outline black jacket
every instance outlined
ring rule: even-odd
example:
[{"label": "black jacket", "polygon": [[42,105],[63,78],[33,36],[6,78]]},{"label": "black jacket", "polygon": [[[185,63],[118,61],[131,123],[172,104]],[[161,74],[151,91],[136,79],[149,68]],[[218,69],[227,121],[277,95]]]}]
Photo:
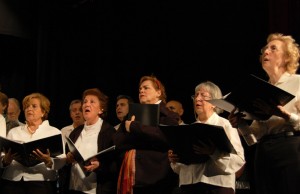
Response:
[{"label": "black jacket", "polygon": [[[168,145],[167,141],[159,127],[148,126],[142,125],[137,121],[133,121],[130,126],[130,133],[126,132],[124,121],[120,126],[115,135],[114,142],[117,147],[123,153],[120,156],[120,160],[123,160],[124,153],[128,150],[132,149],[136,149],[136,155],[135,164],[136,170],[135,183],[135,187],[146,187],[150,185],[154,185],[166,179],[171,169],[170,166],[167,155]],[[178,125],[179,117],[177,113],[171,111],[166,108],[165,103],[160,103],[160,124],[167,125]]]},{"label": "black jacket", "polygon": [[[114,151],[109,154],[102,158],[100,156],[98,159],[100,162],[100,167],[94,171],[97,173],[97,194],[115,194],[117,186],[117,181],[119,170],[116,164],[116,154]],[[104,120],[98,137],[98,152],[110,147],[113,145],[113,136],[116,131],[114,127]],[[76,128],[71,132],[69,136],[71,140],[75,143],[80,135],[85,125],[81,125]],[[69,187],[70,173],[71,167],[67,166],[65,171],[66,175],[66,183],[65,188],[68,189]],[[66,154],[69,150],[67,144],[66,145]]]}]

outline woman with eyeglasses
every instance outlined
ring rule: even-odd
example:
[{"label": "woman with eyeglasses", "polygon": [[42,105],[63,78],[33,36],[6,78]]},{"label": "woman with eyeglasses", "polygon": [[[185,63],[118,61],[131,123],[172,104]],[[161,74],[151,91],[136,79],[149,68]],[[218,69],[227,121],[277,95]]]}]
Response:
[{"label": "woman with eyeglasses", "polygon": [[180,189],[183,194],[197,194],[201,193],[210,194],[235,194],[235,187],[236,173],[242,168],[245,163],[244,152],[239,135],[236,129],[232,128],[232,127],[228,120],[218,115],[222,111],[207,101],[211,99],[218,99],[222,97],[221,89],[215,84],[209,81],[205,81],[196,86],[195,91],[195,95],[192,96],[194,107],[194,111],[196,119],[195,123],[201,123],[222,126],[224,129],[228,137],[236,152],[237,153],[224,153],[217,149],[215,147],[212,143],[201,143],[195,147],[195,153],[200,154],[204,156],[208,156],[208,160],[202,163],[191,164],[187,165],[179,162],[180,158],[171,149],[168,155],[173,171],[179,174],[179,181]]},{"label": "woman with eyeglasses", "polygon": [[245,130],[251,131],[255,136],[257,140],[255,158],[255,169],[254,173],[255,177],[255,186],[257,190],[257,194],[293,194],[300,193],[299,181],[300,179],[300,126],[300,76],[296,74],[299,66],[299,55],[300,57],[299,46],[292,36],[279,33],[272,33],[267,38],[267,43],[264,47],[260,56],[260,60],[263,69],[267,74],[270,83],[296,96],[294,99],[284,106],[275,105],[273,110],[266,109],[263,103],[256,104],[261,110],[266,111],[272,116],[267,120],[254,120],[249,126],[241,114],[234,114],[234,109],[228,117],[232,126]]}]

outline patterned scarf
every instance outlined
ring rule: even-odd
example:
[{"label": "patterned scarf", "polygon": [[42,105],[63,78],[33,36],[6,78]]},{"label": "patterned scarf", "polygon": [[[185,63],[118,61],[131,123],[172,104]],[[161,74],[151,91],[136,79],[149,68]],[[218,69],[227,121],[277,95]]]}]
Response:
[{"label": "patterned scarf", "polygon": [[133,187],[135,183],[135,163],[136,151],[137,150],[133,149],[126,152],[123,160],[119,175],[118,180],[117,194],[133,194]]}]

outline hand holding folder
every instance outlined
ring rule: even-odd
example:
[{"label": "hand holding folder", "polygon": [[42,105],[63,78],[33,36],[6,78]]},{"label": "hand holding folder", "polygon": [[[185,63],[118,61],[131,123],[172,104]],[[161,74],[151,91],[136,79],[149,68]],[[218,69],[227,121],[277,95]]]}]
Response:
[{"label": "hand holding folder", "polygon": [[85,174],[85,176],[86,176],[90,173],[86,171],[85,170],[84,166],[86,166],[90,164],[90,161],[92,158],[100,156],[101,157],[105,157],[105,155],[112,151],[116,149],[116,146],[114,145],[97,153],[97,154],[90,156],[86,158],[84,158],[77,148],[74,143],[70,138],[66,136],[66,142],[70,151],[72,154],[76,162],[78,163],[82,170]]},{"label": "hand holding folder", "polygon": [[197,153],[197,149],[206,145],[206,147],[213,146],[212,149],[216,148],[222,152],[231,153],[235,153],[235,150],[227,136],[222,126],[211,125],[200,123],[194,123],[189,125],[167,126],[160,126],[161,131],[163,132],[170,145],[170,149],[174,151],[174,154],[178,154],[179,162],[186,164],[189,164],[206,162],[209,158],[208,154],[202,155]]},{"label": "hand holding folder", "polygon": [[159,104],[146,104],[134,103],[130,103],[129,106],[128,118],[126,119],[130,120],[133,115],[135,116],[135,121],[139,121],[141,124],[149,126],[158,126],[159,124],[159,117],[160,109]]},{"label": "hand holding folder", "polygon": [[7,153],[10,149],[11,154],[14,154],[14,159],[23,165],[28,167],[32,167],[42,162],[41,161],[36,159],[33,155],[33,151],[37,149],[44,153],[47,153],[48,148],[49,150],[51,158],[52,157],[59,156],[57,155],[63,154],[63,149],[62,138],[61,134],[56,134],[58,135],[55,135],[40,139],[28,142],[22,142],[13,140],[0,136],[0,143],[1,151],[6,151]]},{"label": "hand holding folder", "polygon": [[244,80],[231,92],[226,95],[221,99],[216,99],[208,100],[210,103],[230,113],[236,106],[238,108],[237,112],[241,112],[245,115],[244,119],[251,120],[265,120],[269,119],[272,115],[272,111],[268,110],[275,110],[278,105],[284,106],[285,105],[292,100],[295,96],[284,90],[271,84],[260,78],[251,74],[246,76]]}]

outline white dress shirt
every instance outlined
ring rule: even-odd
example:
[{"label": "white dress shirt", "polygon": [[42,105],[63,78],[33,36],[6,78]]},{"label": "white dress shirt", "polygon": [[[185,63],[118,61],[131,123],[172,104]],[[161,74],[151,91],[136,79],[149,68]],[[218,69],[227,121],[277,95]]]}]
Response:
[{"label": "white dress shirt", "polygon": [[286,131],[299,131],[300,129],[300,75],[296,74],[290,74],[286,72],[280,77],[280,78],[278,82],[274,85],[276,86],[296,96],[295,97],[294,99],[293,99],[288,103],[284,106],[284,109],[290,113],[291,113],[291,117],[289,122],[286,122],[283,118],[276,116],[271,116],[268,120],[264,121],[253,121],[250,127],[255,135],[257,139],[259,139],[265,135],[274,134]]},{"label": "white dress shirt", "polygon": [[64,143],[66,142],[65,138],[68,137],[73,130],[74,128],[73,124],[66,126],[61,129],[61,131]]},{"label": "white dress shirt", "polygon": [[5,117],[1,114],[0,115],[0,136],[5,137],[6,137],[6,121]]},{"label": "white dress shirt", "polygon": [[[199,183],[199,182],[206,183],[212,185],[224,187],[231,188],[235,191],[235,172],[239,170],[245,163],[244,152],[239,135],[237,129],[233,128],[232,127],[228,120],[222,117],[215,113],[204,123],[206,124],[211,124],[221,126],[223,127],[228,137],[236,152],[237,153],[224,154],[226,153],[221,153],[217,150],[212,154],[207,162],[203,163],[186,165],[181,163],[171,163],[171,167],[175,173],[179,174],[179,185],[185,185]],[[201,121],[195,121],[200,122]]]},{"label": "white dress shirt", "polygon": [[113,127],[117,130],[118,130],[121,124],[121,123],[118,124]]}]

